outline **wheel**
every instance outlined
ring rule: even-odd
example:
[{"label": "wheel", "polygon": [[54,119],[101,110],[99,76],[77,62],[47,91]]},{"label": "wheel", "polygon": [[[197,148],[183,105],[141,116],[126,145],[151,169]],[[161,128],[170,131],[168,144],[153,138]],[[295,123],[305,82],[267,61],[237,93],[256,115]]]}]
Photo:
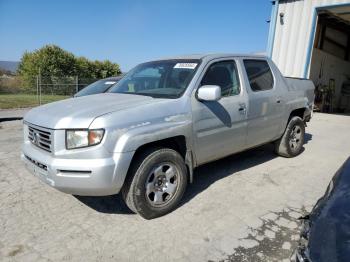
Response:
[{"label": "wheel", "polygon": [[283,135],[280,139],[275,142],[275,151],[278,155],[286,157],[292,157],[296,156],[301,153],[304,142],[305,129],[305,125],[301,118],[296,116],[291,118]]},{"label": "wheel", "polygon": [[154,148],[146,151],[137,157],[135,161],[132,165],[125,184],[122,190],[123,197],[126,204],[133,212],[137,213],[146,219],[152,219],[166,214],[174,210],[180,201],[185,191],[187,184],[187,171],[184,160],[178,152],[174,150],[165,148]]}]

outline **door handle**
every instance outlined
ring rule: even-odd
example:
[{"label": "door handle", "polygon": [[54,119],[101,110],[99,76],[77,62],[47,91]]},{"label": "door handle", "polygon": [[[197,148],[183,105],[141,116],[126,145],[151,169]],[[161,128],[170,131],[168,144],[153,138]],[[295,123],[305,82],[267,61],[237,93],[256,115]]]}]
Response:
[{"label": "door handle", "polygon": [[238,111],[242,114],[245,114],[246,110],[246,105],[244,104],[240,104],[239,107]]}]

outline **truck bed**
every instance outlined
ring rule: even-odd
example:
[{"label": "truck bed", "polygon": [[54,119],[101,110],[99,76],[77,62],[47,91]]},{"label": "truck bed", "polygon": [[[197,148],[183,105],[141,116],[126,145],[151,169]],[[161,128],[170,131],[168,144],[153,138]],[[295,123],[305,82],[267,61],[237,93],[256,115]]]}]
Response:
[{"label": "truck bed", "polygon": [[307,79],[303,78],[285,77],[285,80],[287,85],[288,91],[295,93],[298,97],[306,97],[309,105],[313,104],[315,95],[314,92],[314,85],[312,81],[312,80]]}]

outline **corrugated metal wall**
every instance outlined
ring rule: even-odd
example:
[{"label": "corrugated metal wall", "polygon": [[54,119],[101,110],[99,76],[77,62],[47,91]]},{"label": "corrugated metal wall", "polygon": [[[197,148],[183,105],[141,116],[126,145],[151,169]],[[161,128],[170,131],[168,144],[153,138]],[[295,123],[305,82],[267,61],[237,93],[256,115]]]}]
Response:
[{"label": "corrugated metal wall", "polygon": [[[313,32],[313,19],[314,11],[316,7],[350,3],[350,0],[291,0],[287,1],[281,1],[278,5],[278,9],[275,30],[275,34],[272,47],[272,58],[285,76],[304,77],[305,64],[307,63],[307,55],[310,37]],[[280,13],[284,13],[283,19],[280,19]]]}]

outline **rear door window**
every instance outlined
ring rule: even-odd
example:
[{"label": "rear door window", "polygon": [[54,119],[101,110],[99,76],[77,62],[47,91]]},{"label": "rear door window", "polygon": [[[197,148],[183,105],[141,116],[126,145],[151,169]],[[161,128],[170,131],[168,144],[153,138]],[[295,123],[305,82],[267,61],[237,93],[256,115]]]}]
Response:
[{"label": "rear door window", "polygon": [[248,59],[250,60],[244,60],[244,64],[250,84],[251,89],[255,92],[268,90],[272,89],[274,85],[274,81],[272,73],[267,61],[263,60],[252,60]]}]

